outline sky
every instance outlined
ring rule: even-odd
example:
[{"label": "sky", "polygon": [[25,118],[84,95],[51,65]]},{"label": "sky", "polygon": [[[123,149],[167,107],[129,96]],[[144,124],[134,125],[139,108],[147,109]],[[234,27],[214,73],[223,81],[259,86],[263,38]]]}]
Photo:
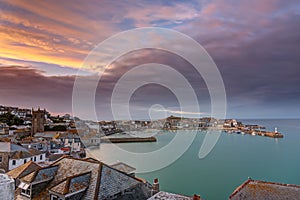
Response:
[{"label": "sky", "polygon": [[[298,0],[231,0],[167,1],[158,0],[146,1],[78,1],[36,1],[2,0],[0,5],[0,104],[31,108],[40,106],[55,114],[72,113],[72,94],[75,79],[79,76],[85,78],[87,84],[97,79],[98,73],[95,68],[83,65],[85,59],[96,46],[110,37],[121,32],[136,28],[151,27],[158,27],[172,29],[188,35],[204,47],[216,64],[223,80],[226,91],[228,118],[300,118],[300,4]],[[191,108],[182,108],[176,96],[167,88],[157,84],[151,84],[140,87],[135,91],[130,100],[130,110],[133,118],[147,119],[153,110],[158,112],[153,114],[158,118],[164,115],[207,116],[212,112],[209,92],[201,75],[197,74],[189,62],[179,56],[162,50],[152,49],[142,49],[127,53],[113,62],[102,77],[95,94],[95,109],[99,119],[112,119],[111,108],[112,91],[118,80],[128,71],[139,65],[149,63],[160,63],[170,66],[186,77],[196,93],[201,112],[193,112]],[[141,76],[154,76],[163,79],[162,74],[150,69]],[[178,86],[184,94],[186,88]],[[113,45],[112,50],[120,47]]]}]

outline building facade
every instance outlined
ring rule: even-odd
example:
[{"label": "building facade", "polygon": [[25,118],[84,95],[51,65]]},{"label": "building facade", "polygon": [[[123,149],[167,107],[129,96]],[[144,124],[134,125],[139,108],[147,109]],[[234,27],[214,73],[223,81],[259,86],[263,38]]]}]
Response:
[{"label": "building facade", "polygon": [[7,124],[3,123],[0,122],[0,135],[8,135],[9,133],[9,126]]},{"label": "building facade", "polygon": [[14,200],[15,188],[15,183],[14,179],[5,174],[0,174],[0,197],[1,199],[10,200]]},{"label": "building facade", "polygon": [[4,173],[11,170],[16,168],[30,161],[37,162],[44,162],[46,159],[46,153],[33,149],[28,149],[14,143],[6,142],[0,142],[0,172]]},{"label": "building facade", "polygon": [[46,111],[45,109],[43,110],[42,111],[39,107],[38,110],[36,110],[32,109],[32,126],[31,131],[32,137],[35,133],[40,132],[44,132],[44,127]]}]

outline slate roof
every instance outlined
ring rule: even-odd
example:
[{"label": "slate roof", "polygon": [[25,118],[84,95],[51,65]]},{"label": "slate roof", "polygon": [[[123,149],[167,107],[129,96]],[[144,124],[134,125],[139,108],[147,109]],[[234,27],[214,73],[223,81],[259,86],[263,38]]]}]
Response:
[{"label": "slate roof", "polygon": [[272,200],[293,199],[300,199],[300,186],[288,184],[285,184],[270,182],[255,180],[248,180],[245,182],[240,186],[230,195],[229,199],[234,200],[253,200],[257,199]]},{"label": "slate roof", "polygon": [[35,133],[35,135],[33,136],[38,137],[49,138],[53,138],[58,132],[59,131],[47,131],[43,132],[39,132]]},{"label": "slate roof", "polygon": [[27,162],[27,163],[20,166],[6,173],[6,174],[15,179],[18,178],[22,178],[22,177],[27,175],[34,171],[35,171],[41,168],[40,166],[32,161],[31,161]]},{"label": "slate roof", "polygon": [[34,178],[36,174],[36,172],[33,172],[27,175],[22,178],[21,179],[21,180],[26,182],[31,183]]},{"label": "slate roof", "polygon": [[66,154],[52,154],[48,156],[49,161],[55,161],[64,156]]},{"label": "slate roof", "polygon": [[81,191],[85,191],[88,188],[90,179],[91,177],[91,172],[87,172],[87,173],[80,174],[76,176],[72,177],[69,177],[57,185],[51,188],[50,191],[61,194],[65,195],[67,194],[71,194],[75,192]]},{"label": "slate roof", "polygon": [[103,198],[116,195],[120,192],[133,187],[136,186],[141,183],[140,181],[124,173],[121,173],[110,167],[105,165],[103,165],[101,175],[101,181],[99,194],[99,198]]},{"label": "slate roof", "polygon": [[50,188],[60,183],[70,177],[89,172],[91,173],[91,176],[88,189],[83,198],[84,199],[93,199],[96,197],[97,191],[97,187],[99,187],[99,181],[101,166],[100,162],[94,162],[88,161],[81,159],[76,159],[71,157],[65,156],[62,157],[52,164],[52,166],[58,166],[58,169],[57,174],[54,179],[50,184]]},{"label": "slate roof", "polygon": [[66,139],[80,138],[77,133],[65,132],[63,132],[59,134],[58,138],[61,139],[61,138]]},{"label": "slate roof", "polygon": [[170,193],[168,192],[161,191],[149,198],[147,199],[150,200],[191,200],[194,198],[190,197],[189,197],[177,194]]},{"label": "slate roof", "polygon": [[[70,194],[76,191],[85,191],[81,199],[91,200],[92,199],[105,199],[110,198],[110,196],[118,195],[122,192],[126,190],[138,187],[143,189],[135,189],[142,195],[147,195],[149,191],[146,187],[142,188],[141,185],[146,185],[146,183],[138,178],[132,177],[123,172],[117,170],[101,162],[94,159],[80,159],[69,156],[63,156],[63,157],[54,162],[50,166],[31,173],[21,179],[23,182],[31,182],[41,180],[46,177],[50,177],[54,174],[53,178],[45,188],[35,197],[33,199],[49,198],[48,191],[61,194]],[[52,167],[56,169],[51,171]]]},{"label": "slate roof", "polygon": [[16,151],[11,154],[10,158],[13,159],[21,159],[35,156],[43,154],[43,152],[35,149],[27,149],[24,151]]},{"label": "slate roof", "polygon": [[9,152],[24,151],[28,151],[28,149],[24,147],[23,147],[20,145],[10,142],[0,142],[0,152]]},{"label": "slate roof", "polygon": [[48,181],[50,179],[54,178],[54,177],[56,174],[58,167],[59,166],[51,166],[43,168],[42,168],[27,175],[20,179],[23,181],[28,183],[44,181]]},{"label": "slate roof", "polygon": [[135,171],[137,169],[133,167],[121,162],[120,162],[112,165],[111,164],[111,168],[112,166],[113,168],[126,173],[129,174]]}]

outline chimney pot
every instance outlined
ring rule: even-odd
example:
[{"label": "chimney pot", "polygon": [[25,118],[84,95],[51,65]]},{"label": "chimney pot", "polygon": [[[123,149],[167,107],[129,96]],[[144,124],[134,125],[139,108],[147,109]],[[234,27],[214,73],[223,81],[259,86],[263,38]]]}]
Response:
[{"label": "chimney pot", "polygon": [[201,199],[200,195],[196,194],[195,195],[194,193],[193,200],[200,200]]},{"label": "chimney pot", "polygon": [[155,178],[154,181],[152,188],[152,196],[157,193],[159,192],[159,185],[158,178]]}]

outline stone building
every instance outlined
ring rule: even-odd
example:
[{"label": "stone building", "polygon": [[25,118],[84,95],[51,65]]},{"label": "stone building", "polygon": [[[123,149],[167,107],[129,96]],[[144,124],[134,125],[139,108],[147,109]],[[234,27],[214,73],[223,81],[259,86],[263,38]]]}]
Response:
[{"label": "stone building", "polygon": [[1,199],[10,200],[14,200],[15,188],[15,186],[14,179],[5,174],[0,174],[0,197]]},{"label": "stone building", "polygon": [[36,110],[32,109],[32,126],[31,131],[32,137],[35,133],[40,132],[44,132],[44,127],[46,111],[45,109],[43,110],[42,111],[39,107],[38,110]]},{"label": "stone building", "polygon": [[10,153],[8,152],[1,152],[0,150],[0,173],[4,173],[8,171],[9,167],[9,157]]}]

